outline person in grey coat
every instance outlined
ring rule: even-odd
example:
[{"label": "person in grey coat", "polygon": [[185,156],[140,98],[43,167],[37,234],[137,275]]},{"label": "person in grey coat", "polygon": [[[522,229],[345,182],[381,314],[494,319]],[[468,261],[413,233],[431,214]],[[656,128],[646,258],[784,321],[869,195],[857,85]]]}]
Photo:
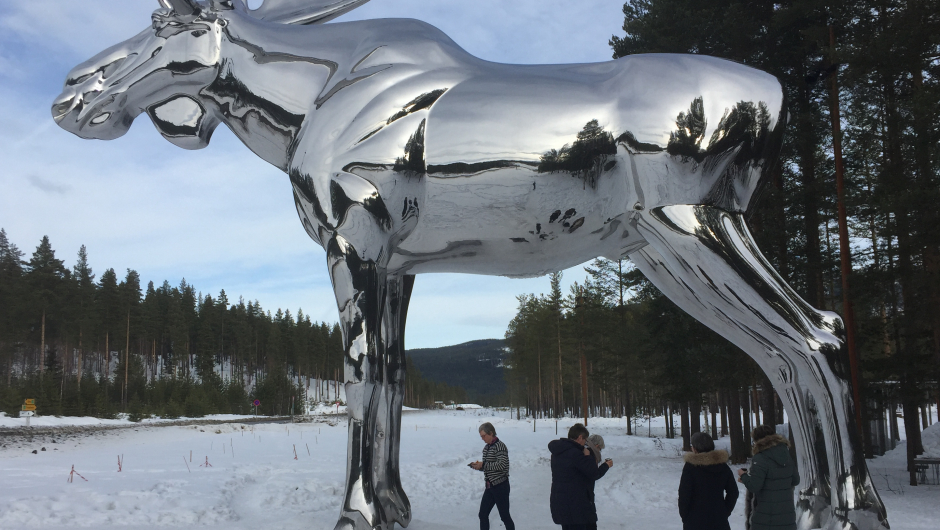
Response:
[{"label": "person in grey coat", "polygon": [[774,427],[762,425],[754,429],[752,436],[754,441],[752,465],[748,470],[739,470],[739,480],[747,489],[750,502],[746,506],[746,525],[751,530],[796,530],[796,517],[794,501],[794,487],[800,483],[799,473],[789,453],[789,441],[776,433]]}]

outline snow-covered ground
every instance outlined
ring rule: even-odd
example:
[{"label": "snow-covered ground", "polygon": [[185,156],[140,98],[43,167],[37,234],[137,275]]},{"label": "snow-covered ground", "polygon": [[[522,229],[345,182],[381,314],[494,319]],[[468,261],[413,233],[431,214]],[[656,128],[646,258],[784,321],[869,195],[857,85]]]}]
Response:
[{"label": "snow-covered ground", "polygon": [[[22,436],[0,449],[0,529],[57,529],[77,527],[111,527],[147,529],[168,527],[246,529],[265,528],[331,530],[336,521],[343,491],[347,431],[345,418],[335,417],[308,424],[261,424],[239,423],[199,426],[138,426],[94,434],[35,437],[31,442]],[[508,411],[475,409],[406,412],[403,416],[401,455],[402,481],[412,503],[414,517],[410,529],[478,529],[477,511],[483,488],[483,475],[467,468],[466,464],[479,458],[482,444],[476,432],[480,422],[491,421],[510,450],[513,517],[520,529],[554,529],[548,507],[551,476],[546,443],[556,437],[555,421],[510,420]],[[615,466],[596,486],[600,528],[634,528],[681,529],[676,507],[676,493],[682,465],[678,441],[646,437],[645,425],[639,436],[626,436],[624,419],[590,419],[589,429],[604,436],[607,446],[603,456],[614,458]],[[907,486],[903,446],[869,463],[895,530],[937,528],[939,486]],[[940,423],[925,431],[925,444],[933,452],[940,450]],[[732,528],[743,528],[743,509],[740,500],[731,520]],[[557,425],[560,437],[575,420],[564,420]],[[84,478],[66,482],[72,465]],[[664,433],[661,419],[650,428],[653,436]],[[494,528],[502,528],[495,509],[491,517]],[[123,470],[118,473],[118,455],[123,455]]]}]

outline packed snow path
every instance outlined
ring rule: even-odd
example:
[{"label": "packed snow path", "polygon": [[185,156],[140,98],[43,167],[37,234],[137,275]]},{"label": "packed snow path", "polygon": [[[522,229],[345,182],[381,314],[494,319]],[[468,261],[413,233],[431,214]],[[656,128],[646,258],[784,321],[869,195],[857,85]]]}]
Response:
[{"label": "packed snow path", "polygon": [[[0,450],[0,525],[3,530],[82,527],[255,529],[260,528],[331,530],[339,513],[346,460],[346,418],[334,418],[331,424],[239,424],[157,427],[150,426],[56,439],[36,437],[31,443],[8,444]],[[484,421],[491,421],[510,450],[511,513],[519,529],[557,529],[549,514],[550,468],[546,444],[555,437],[555,421],[539,420],[534,433],[532,421],[509,420],[509,413],[486,410],[406,412],[402,421],[401,467],[403,484],[413,504],[413,530],[478,528],[477,512],[483,488],[483,476],[465,465],[480,458],[482,444],[475,430]],[[675,502],[682,465],[677,440],[647,438],[645,425],[640,436],[626,436],[624,419],[591,419],[589,429],[604,436],[607,446],[603,456],[613,458],[616,465],[596,486],[600,529],[682,529]],[[907,487],[903,445],[888,455],[870,462],[872,474],[887,506],[893,530],[935,529],[940,486]],[[927,451],[940,451],[940,424],[925,431]],[[731,520],[732,528],[743,529],[743,491]],[[85,478],[67,482],[72,465]],[[503,528],[495,509],[490,518],[494,528]],[[559,422],[559,437],[575,419]],[[118,473],[118,455],[123,455],[122,471]],[[653,423],[652,435],[664,432]],[[719,441],[719,447],[727,446],[727,438]]]}]

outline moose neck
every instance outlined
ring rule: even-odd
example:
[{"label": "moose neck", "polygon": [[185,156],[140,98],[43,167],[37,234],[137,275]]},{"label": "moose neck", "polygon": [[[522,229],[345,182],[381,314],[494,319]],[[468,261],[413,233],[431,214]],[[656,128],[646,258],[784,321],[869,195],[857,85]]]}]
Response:
[{"label": "moose neck", "polygon": [[236,14],[230,17],[222,35],[218,74],[214,82],[200,91],[202,99],[217,109],[215,114],[247,147],[264,160],[285,171],[293,148],[307,115],[315,106],[314,99],[336,68],[336,62],[309,57],[310,49],[317,49],[316,31],[309,26],[289,26],[279,27],[261,23],[246,16]]}]

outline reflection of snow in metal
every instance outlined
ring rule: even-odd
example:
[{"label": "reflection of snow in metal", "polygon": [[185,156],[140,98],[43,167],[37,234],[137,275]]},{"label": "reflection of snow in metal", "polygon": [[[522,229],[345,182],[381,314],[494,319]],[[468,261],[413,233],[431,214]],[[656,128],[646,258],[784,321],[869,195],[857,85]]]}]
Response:
[{"label": "reflection of snow in metal", "polygon": [[782,90],[774,77],[734,63],[702,56],[639,55],[599,64],[519,66],[491,63],[472,57],[434,27],[414,20],[371,20],[338,24],[320,24],[368,0],[267,0],[254,11],[241,0],[162,0],[149,28],[73,69],[51,111],[60,126],[84,138],[112,139],[124,135],[137,115],[146,112],[165,139],[190,150],[205,147],[218,124],[226,124],[255,154],[289,174],[300,219],[310,237],[325,248],[346,344],[346,396],[350,420],[347,487],[338,528],[386,528],[411,521],[411,507],[399,481],[398,450],[404,375],[403,330],[415,274],[440,271],[531,277],[570,267],[600,255],[614,259],[627,255],[673,301],[749,353],[769,375],[789,412],[801,463],[800,528],[874,529],[887,524],[885,511],[868,475],[856,429],[840,318],[811,308],[769,267],[744,225],[743,216],[780,149],[784,112]]}]

